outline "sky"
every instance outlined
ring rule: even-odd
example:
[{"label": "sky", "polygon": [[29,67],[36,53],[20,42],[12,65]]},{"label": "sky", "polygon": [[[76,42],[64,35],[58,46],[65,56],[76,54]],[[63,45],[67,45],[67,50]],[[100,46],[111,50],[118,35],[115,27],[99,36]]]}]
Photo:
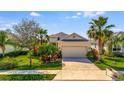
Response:
[{"label": "sky", "polygon": [[103,16],[108,17],[108,24],[113,24],[116,26],[111,30],[115,31],[113,32],[124,31],[124,12],[120,11],[121,12],[117,11],[108,12],[102,11],[40,11],[42,12],[38,11],[1,11],[0,14],[0,30],[11,29],[12,29],[13,25],[17,24],[18,23],[23,19],[29,19],[37,21],[40,25],[42,27],[48,30],[48,33],[49,35],[58,33],[59,32],[63,32],[69,34],[73,33],[74,32],[82,36],[87,37],[87,31],[90,25],[89,24],[90,21],[95,18],[95,19],[99,17],[97,16]]}]

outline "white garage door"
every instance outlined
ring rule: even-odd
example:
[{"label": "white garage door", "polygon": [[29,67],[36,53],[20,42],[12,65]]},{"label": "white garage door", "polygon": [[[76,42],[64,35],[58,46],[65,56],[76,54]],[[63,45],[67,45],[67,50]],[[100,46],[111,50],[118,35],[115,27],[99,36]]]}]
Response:
[{"label": "white garage door", "polygon": [[65,57],[85,57],[87,52],[87,48],[85,47],[73,47],[69,46],[71,47],[62,47],[62,56]]}]

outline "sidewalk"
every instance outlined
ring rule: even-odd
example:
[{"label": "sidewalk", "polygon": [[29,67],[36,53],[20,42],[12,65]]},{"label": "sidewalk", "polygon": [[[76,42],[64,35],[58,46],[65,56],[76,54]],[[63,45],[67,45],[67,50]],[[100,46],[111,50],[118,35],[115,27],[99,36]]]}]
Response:
[{"label": "sidewalk", "polygon": [[0,70],[0,74],[57,74],[59,71],[60,70]]}]

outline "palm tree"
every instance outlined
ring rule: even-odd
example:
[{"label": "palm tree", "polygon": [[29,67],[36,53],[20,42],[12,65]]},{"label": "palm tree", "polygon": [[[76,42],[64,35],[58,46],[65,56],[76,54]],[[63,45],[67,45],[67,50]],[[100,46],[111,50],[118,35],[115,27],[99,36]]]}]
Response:
[{"label": "palm tree", "polygon": [[118,45],[121,45],[123,49],[122,51],[124,55],[124,33],[122,33],[118,35]]},{"label": "palm tree", "polygon": [[98,41],[98,45],[100,54],[103,54],[102,50],[103,52],[103,46],[105,41],[106,35],[107,32],[108,34],[110,30],[113,26],[114,28],[114,25],[107,25],[108,17],[99,16],[99,18],[97,19],[92,19],[91,23],[90,21],[91,26],[94,26],[95,34],[95,39],[99,40]]},{"label": "palm tree", "polygon": [[44,29],[41,28],[37,30],[38,38],[40,38],[40,44],[42,45],[44,41],[44,40],[47,36],[47,31],[48,30]]},{"label": "palm tree", "polygon": [[5,50],[5,46],[7,42],[7,33],[4,31],[0,31],[0,48],[2,49],[2,53],[4,57]]},{"label": "palm tree", "polygon": [[114,33],[111,31],[103,31],[105,32],[105,36],[103,46],[105,46],[107,44],[108,47],[107,47],[109,55],[112,55],[112,51],[113,41],[113,37]]},{"label": "palm tree", "polygon": [[93,38],[95,42],[94,41],[95,44],[94,45],[96,49],[96,42],[97,38],[96,35],[96,31],[93,25],[91,25],[89,30],[87,32],[88,38],[89,36],[91,43]]},{"label": "palm tree", "polygon": [[9,31],[8,29],[4,31],[0,31],[0,48],[2,49],[2,53],[4,57],[5,49],[6,49],[5,46],[7,44],[12,45],[14,48],[15,53],[18,46],[19,48],[20,44],[18,43],[20,43],[17,37],[17,36],[12,33],[10,33],[10,29]]}]

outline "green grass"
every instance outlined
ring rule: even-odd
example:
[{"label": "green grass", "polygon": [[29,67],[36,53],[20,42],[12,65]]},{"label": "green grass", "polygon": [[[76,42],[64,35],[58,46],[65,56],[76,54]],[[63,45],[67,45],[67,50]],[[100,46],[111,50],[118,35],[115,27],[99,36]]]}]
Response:
[{"label": "green grass", "polygon": [[94,62],[96,66],[98,66],[100,69],[105,70],[107,68],[111,67],[117,70],[124,70],[124,58],[122,57],[109,57],[103,56],[101,60],[98,62]]},{"label": "green grass", "polygon": [[95,62],[97,63],[93,63],[102,70],[104,70],[109,67],[111,67],[101,62]]},{"label": "green grass", "polygon": [[118,79],[123,80],[124,80],[124,74],[122,74],[118,76]]},{"label": "green grass", "polygon": [[0,75],[0,80],[4,81],[7,80],[7,81],[12,80],[12,81],[16,80],[20,81],[18,80],[22,81],[20,80],[52,80],[55,76],[55,74],[15,74],[11,75]]},{"label": "green grass", "polygon": [[38,57],[33,57],[32,61],[33,59],[32,67],[30,67],[29,60],[29,58],[25,55],[20,55],[22,56],[12,57],[8,57],[0,58],[0,70],[54,70],[61,69],[62,68],[62,64],[61,61],[54,62],[48,63],[40,62]]}]

